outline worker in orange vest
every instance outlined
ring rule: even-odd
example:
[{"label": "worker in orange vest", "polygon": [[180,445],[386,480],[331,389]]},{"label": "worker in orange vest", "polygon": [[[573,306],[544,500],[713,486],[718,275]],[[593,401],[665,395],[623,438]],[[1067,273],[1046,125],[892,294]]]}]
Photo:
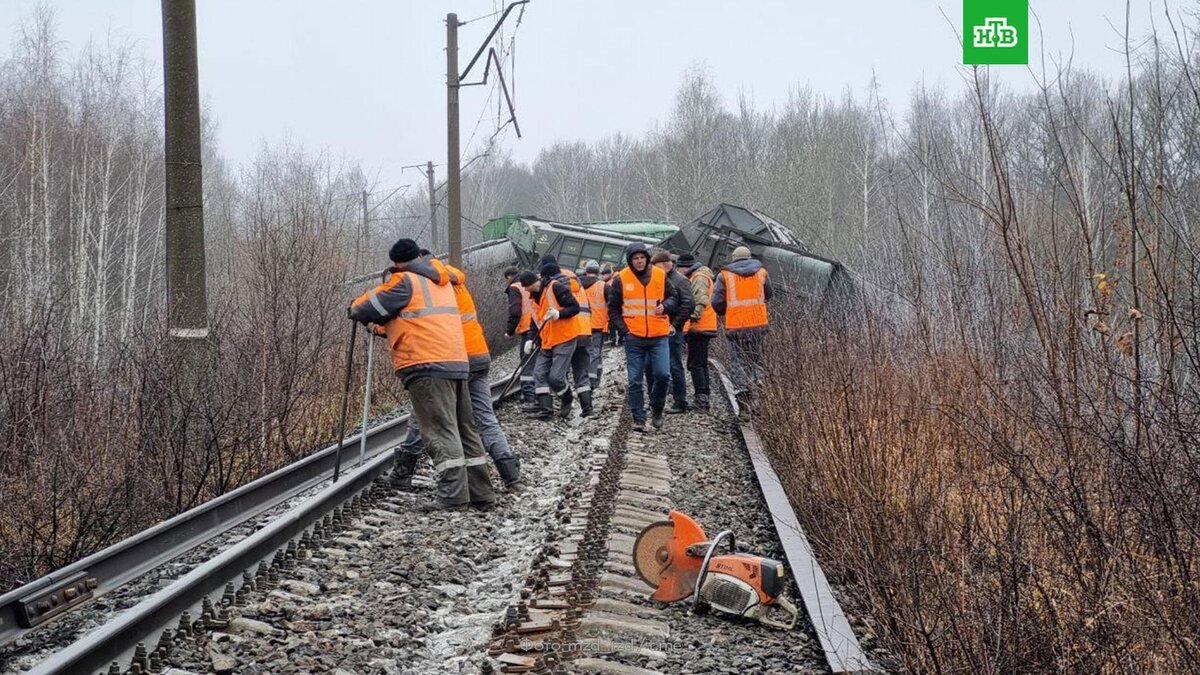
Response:
[{"label": "worker in orange vest", "polygon": [[743,406],[752,400],[752,387],[761,381],[762,373],[763,347],[769,324],[767,305],[774,295],[766,270],[760,262],[752,258],[750,250],[744,246],[739,246],[732,251],[731,261],[715,279],[711,304],[718,315],[724,317],[725,332],[732,359],[732,379],[738,390],[736,394]]},{"label": "worker in orange vest", "polygon": [[648,370],[651,382],[649,395],[653,427],[661,430],[669,375],[669,346],[667,341],[671,331],[670,316],[679,306],[678,290],[666,280],[666,273],[650,264],[650,253],[644,244],[636,242],[626,248],[627,267],[614,277],[608,302],[609,320],[615,324],[625,343],[628,403],[633,420],[633,431],[646,432],[646,412],[643,380]]},{"label": "worker in orange vest", "polygon": [[[523,490],[519,459],[514,453],[494,411],[488,377],[491,359],[483,328],[478,318],[475,303],[467,287],[465,272],[450,265],[445,265],[455,294],[465,340],[470,372],[468,383],[474,423],[486,450],[509,493]],[[412,469],[424,451],[419,424],[409,423],[407,436],[401,444],[401,454],[408,455],[393,473],[392,483],[402,489],[411,489]],[[429,252],[422,249],[421,256],[428,256]]]},{"label": "worker in orange vest", "polygon": [[[606,264],[601,267],[600,278],[606,288],[606,297],[609,292],[613,283],[614,275],[613,269],[610,265]],[[619,335],[615,323],[610,320],[608,333],[607,337],[609,342],[615,346],[620,346]]]},{"label": "worker in orange vest", "polygon": [[[528,354],[526,346],[537,339],[538,326],[534,320],[534,315],[537,302],[529,289],[537,279],[537,274],[530,271],[520,271],[510,276],[506,274],[508,310],[508,320],[505,335],[509,337],[517,336],[519,340],[519,354]],[[537,408],[537,402],[533,373],[536,359],[526,359],[519,376],[522,396],[526,410]]]},{"label": "worker in orange vest", "polygon": [[712,270],[696,260],[692,254],[686,253],[679,256],[675,266],[689,281],[695,306],[684,328],[687,357],[687,369],[691,376],[695,398],[695,408],[706,412],[710,410],[709,347],[711,339],[716,336],[718,325],[717,315],[711,304],[714,281]]},{"label": "worker in orange vest", "polygon": [[[554,414],[554,396],[559,396],[561,403],[560,415],[565,418],[570,415],[575,392],[579,392],[581,405],[587,415],[591,415],[591,402],[590,387],[586,386],[586,350],[579,356],[575,356],[583,322],[580,316],[581,306],[575,290],[578,286],[578,282],[564,275],[557,263],[546,262],[541,269],[541,276],[537,283],[541,285],[541,294],[536,316],[541,325],[539,350],[534,372],[540,419],[552,419]],[[576,387],[574,393],[567,381],[568,370],[574,371]]]},{"label": "worker in orange vest", "polygon": [[596,260],[590,260],[585,263],[583,276],[580,276],[579,281],[588,297],[590,306],[591,332],[588,345],[589,363],[589,376],[593,392],[599,388],[602,377],[603,344],[609,329],[609,324],[607,304],[609,295],[608,285],[599,278],[600,266]]},{"label": "worker in orange vest", "polygon": [[468,382],[470,370],[465,338],[456,298],[447,269],[437,259],[420,257],[420,247],[411,239],[400,239],[389,250],[391,276],[387,281],[357,298],[348,310],[349,318],[363,323],[381,326],[386,338],[396,372],[409,394],[413,414],[421,428],[426,430],[425,445],[432,458],[437,479],[436,500],[425,508],[430,510],[461,507],[469,504],[480,509],[489,509],[495,499],[487,469],[488,457],[474,423]]}]

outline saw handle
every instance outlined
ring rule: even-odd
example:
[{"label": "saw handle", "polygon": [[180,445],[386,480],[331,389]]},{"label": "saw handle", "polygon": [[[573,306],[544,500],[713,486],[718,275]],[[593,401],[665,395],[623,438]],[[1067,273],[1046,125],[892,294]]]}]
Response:
[{"label": "saw handle", "polygon": [[796,606],[784,596],[780,595],[774,599],[772,604],[776,604],[788,614],[790,615],[790,621],[786,622],[776,620],[771,618],[765,613],[759,617],[760,622],[769,626],[785,630],[791,630],[794,626],[798,617],[798,612]]}]

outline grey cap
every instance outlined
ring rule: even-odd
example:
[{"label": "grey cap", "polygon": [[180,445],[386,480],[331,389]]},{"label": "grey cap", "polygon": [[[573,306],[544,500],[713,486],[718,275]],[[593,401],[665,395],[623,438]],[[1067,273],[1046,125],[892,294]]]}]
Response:
[{"label": "grey cap", "polygon": [[589,260],[585,263],[584,268],[587,273],[599,273],[600,269],[599,261],[594,260]]}]

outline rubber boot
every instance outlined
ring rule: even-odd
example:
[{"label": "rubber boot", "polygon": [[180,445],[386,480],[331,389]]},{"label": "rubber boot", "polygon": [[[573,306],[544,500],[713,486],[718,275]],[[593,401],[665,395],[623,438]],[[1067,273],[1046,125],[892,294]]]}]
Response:
[{"label": "rubber boot", "polygon": [[579,399],[581,407],[581,417],[589,417],[593,414],[592,395],[592,391],[579,393]]},{"label": "rubber boot", "polygon": [[391,475],[391,486],[402,491],[417,491],[412,483],[412,479],[415,474],[417,463],[421,456],[410,454],[396,449],[393,468]]},{"label": "rubber boot", "polygon": [[496,469],[509,492],[519,492],[523,487],[521,476],[519,458],[515,457],[504,458],[494,461]]},{"label": "rubber boot", "polygon": [[551,395],[547,393],[537,394],[539,407],[537,411],[534,415],[535,419],[544,420],[548,420],[553,419],[554,413],[553,399]]},{"label": "rubber boot", "polygon": [[574,392],[568,387],[561,396],[561,407],[559,411],[559,415],[561,419],[569,419],[572,411],[572,405],[574,398]]}]

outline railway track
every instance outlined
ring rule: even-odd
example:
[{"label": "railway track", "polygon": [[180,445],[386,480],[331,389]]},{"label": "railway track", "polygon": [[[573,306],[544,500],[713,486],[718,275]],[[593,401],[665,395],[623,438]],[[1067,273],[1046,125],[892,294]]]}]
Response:
[{"label": "railway track", "polygon": [[[212,672],[314,672],[347,663],[341,672],[552,672],[649,673],[696,669],[696,659],[715,672],[755,662],[755,672],[859,672],[872,667],[819,569],[771,471],[751,426],[738,423],[732,399],[709,422],[692,415],[670,418],[662,436],[629,435],[622,386],[607,386],[597,399],[597,418],[547,425],[500,413],[540,491],[504,501],[498,513],[412,520],[412,499],[380,485],[392,459],[385,450],[403,437],[404,418],[372,428],[363,464],[255,532],[30,670],[35,673],[146,673],[173,667]],[[727,524],[761,553],[787,559],[798,583],[792,591],[817,620],[788,634],[729,619],[689,615],[683,603],[663,607],[644,599],[650,590],[631,573],[629,550],[637,529],[673,505],[690,511],[716,530]],[[277,496],[256,498],[259,513],[321,483],[322,474],[310,466],[308,479],[275,477]],[[761,484],[766,501],[750,500],[732,512],[721,504]],[[720,448],[709,456],[682,448],[673,440],[697,435],[696,446]],[[151,530],[112,548],[149,546]],[[705,468],[739,463],[735,475]],[[154,529],[183,527],[184,514]],[[452,542],[428,561],[419,554]],[[461,533],[486,530],[484,543]],[[142,552],[145,566],[162,552]]]}]

